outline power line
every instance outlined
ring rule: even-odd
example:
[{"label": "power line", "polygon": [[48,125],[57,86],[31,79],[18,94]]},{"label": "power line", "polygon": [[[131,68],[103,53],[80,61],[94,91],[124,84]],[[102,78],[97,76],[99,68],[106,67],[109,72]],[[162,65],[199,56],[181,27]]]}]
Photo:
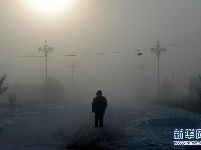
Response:
[{"label": "power line", "polygon": [[[133,53],[138,56],[144,55],[143,54],[144,52],[148,50],[151,50],[151,48],[143,48],[141,49],[134,50],[118,51],[109,52],[105,53],[107,52],[102,52],[91,54],[80,54],[78,55],[74,54],[62,55],[65,56],[75,56],[90,55],[101,55],[114,54],[118,54],[129,53]],[[171,44],[163,45],[160,47],[166,49],[168,47],[178,46],[181,45],[192,44],[191,41],[186,41],[182,42],[175,42]],[[196,53],[199,57],[199,55],[195,49],[195,47],[193,47],[194,51],[196,51]],[[193,40],[196,41],[201,41],[199,40]],[[201,57],[198,58],[201,60]]]},{"label": "power line", "polygon": [[199,60],[201,61],[201,57],[200,56],[196,50],[192,43],[190,43],[192,47],[192,48],[194,51]]},{"label": "power line", "polygon": [[[120,54],[118,55],[125,53],[132,53],[136,55],[137,56],[139,56],[144,55],[142,54],[148,50],[151,50],[151,48],[140,48],[142,49],[133,50],[135,49],[131,50],[120,51],[106,52],[101,52],[101,51],[97,53],[89,53],[73,54],[69,54],[61,55],[57,54],[57,56],[66,56],[70,57],[85,56],[90,56],[101,55],[116,54]],[[170,44],[162,45],[161,48],[166,48],[176,46],[182,45],[191,44],[192,48],[200,61],[201,61],[201,58],[197,51],[193,45],[191,41],[186,41],[182,42],[175,42],[171,44],[170,42]],[[16,56],[19,57],[30,57],[28,56]],[[200,41],[201,39],[197,40],[192,40],[195,41]],[[34,56],[37,57],[42,57],[40,56]]]}]

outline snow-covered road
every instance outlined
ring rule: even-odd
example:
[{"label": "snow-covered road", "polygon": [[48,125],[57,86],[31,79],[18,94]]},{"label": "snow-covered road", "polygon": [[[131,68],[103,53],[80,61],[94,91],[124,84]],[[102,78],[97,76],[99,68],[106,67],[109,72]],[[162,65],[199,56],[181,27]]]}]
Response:
[{"label": "snow-covered road", "polygon": [[173,146],[173,131],[177,128],[192,128],[196,129],[201,128],[201,115],[196,114],[181,110],[182,109],[171,108],[135,102],[137,103],[123,104],[113,104],[109,103],[104,120],[104,127],[94,128],[94,114],[91,113],[91,107],[90,103],[88,104],[71,105],[63,103],[61,104],[56,104],[40,105],[25,107],[0,107],[0,150],[13,150],[18,149],[23,150],[27,149],[29,150],[42,149],[46,150],[57,149],[125,149],[131,150],[136,149],[138,150],[145,149],[153,150],[158,149],[201,149],[197,146]]}]

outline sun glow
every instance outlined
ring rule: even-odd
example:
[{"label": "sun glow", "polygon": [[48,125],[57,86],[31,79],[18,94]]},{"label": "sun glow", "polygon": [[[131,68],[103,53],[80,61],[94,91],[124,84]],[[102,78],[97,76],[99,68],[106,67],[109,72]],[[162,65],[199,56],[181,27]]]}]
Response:
[{"label": "sun glow", "polygon": [[47,12],[52,12],[59,11],[67,7],[69,8],[73,5],[71,4],[76,0],[31,0],[32,5],[37,9],[40,11]]}]

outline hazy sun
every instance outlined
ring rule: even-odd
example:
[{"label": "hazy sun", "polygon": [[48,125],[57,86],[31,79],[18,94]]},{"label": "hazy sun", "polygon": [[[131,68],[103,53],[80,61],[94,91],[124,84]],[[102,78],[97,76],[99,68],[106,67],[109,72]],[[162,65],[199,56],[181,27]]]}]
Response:
[{"label": "hazy sun", "polygon": [[31,0],[32,5],[41,11],[47,12],[58,11],[66,7],[70,7],[72,4],[74,0]]}]

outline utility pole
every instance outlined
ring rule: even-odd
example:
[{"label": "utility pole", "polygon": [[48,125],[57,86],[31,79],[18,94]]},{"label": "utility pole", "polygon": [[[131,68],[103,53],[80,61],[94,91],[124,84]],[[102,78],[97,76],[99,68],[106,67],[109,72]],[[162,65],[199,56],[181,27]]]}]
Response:
[{"label": "utility pole", "polygon": [[174,90],[173,88],[174,92],[174,97],[176,101],[176,93],[175,82],[174,73],[173,76],[173,86]]},{"label": "utility pole", "polygon": [[142,64],[137,67],[142,71],[142,100],[144,100],[144,78],[143,80],[144,69],[148,68],[147,67],[147,65],[146,65],[142,62],[140,63]]},{"label": "utility pole", "polygon": [[159,97],[160,85],[159,70],[159,61],[160,55],[166,51],[166,49],[161,47],[159,43],[159,41],[157,41],[157,44],[155,48],[152,48],[150,49],[152,53],[157,55],[158,61],[158,76],[157,91],[157,100],[159,100]]},{"label": "utility pole", "polygon": [[44,45],[42,49],[42,47],[38,48],[39,52],[45,54],[46,60],[46,73],[45,88],[45,102],[47,103],[48,102],[47,95],[47,58],[48,54],[52,53],[54,49],[53,47],[49,47],[47,43],[47,40],[45,40],[45,44]]},{"label": "utility pole", "polygon": [[74,69],[78,66],[74,64],[74,61],[72,61],[71,65],[69,67],[71,68],[72,74],[72,100],[74,100]]}]

